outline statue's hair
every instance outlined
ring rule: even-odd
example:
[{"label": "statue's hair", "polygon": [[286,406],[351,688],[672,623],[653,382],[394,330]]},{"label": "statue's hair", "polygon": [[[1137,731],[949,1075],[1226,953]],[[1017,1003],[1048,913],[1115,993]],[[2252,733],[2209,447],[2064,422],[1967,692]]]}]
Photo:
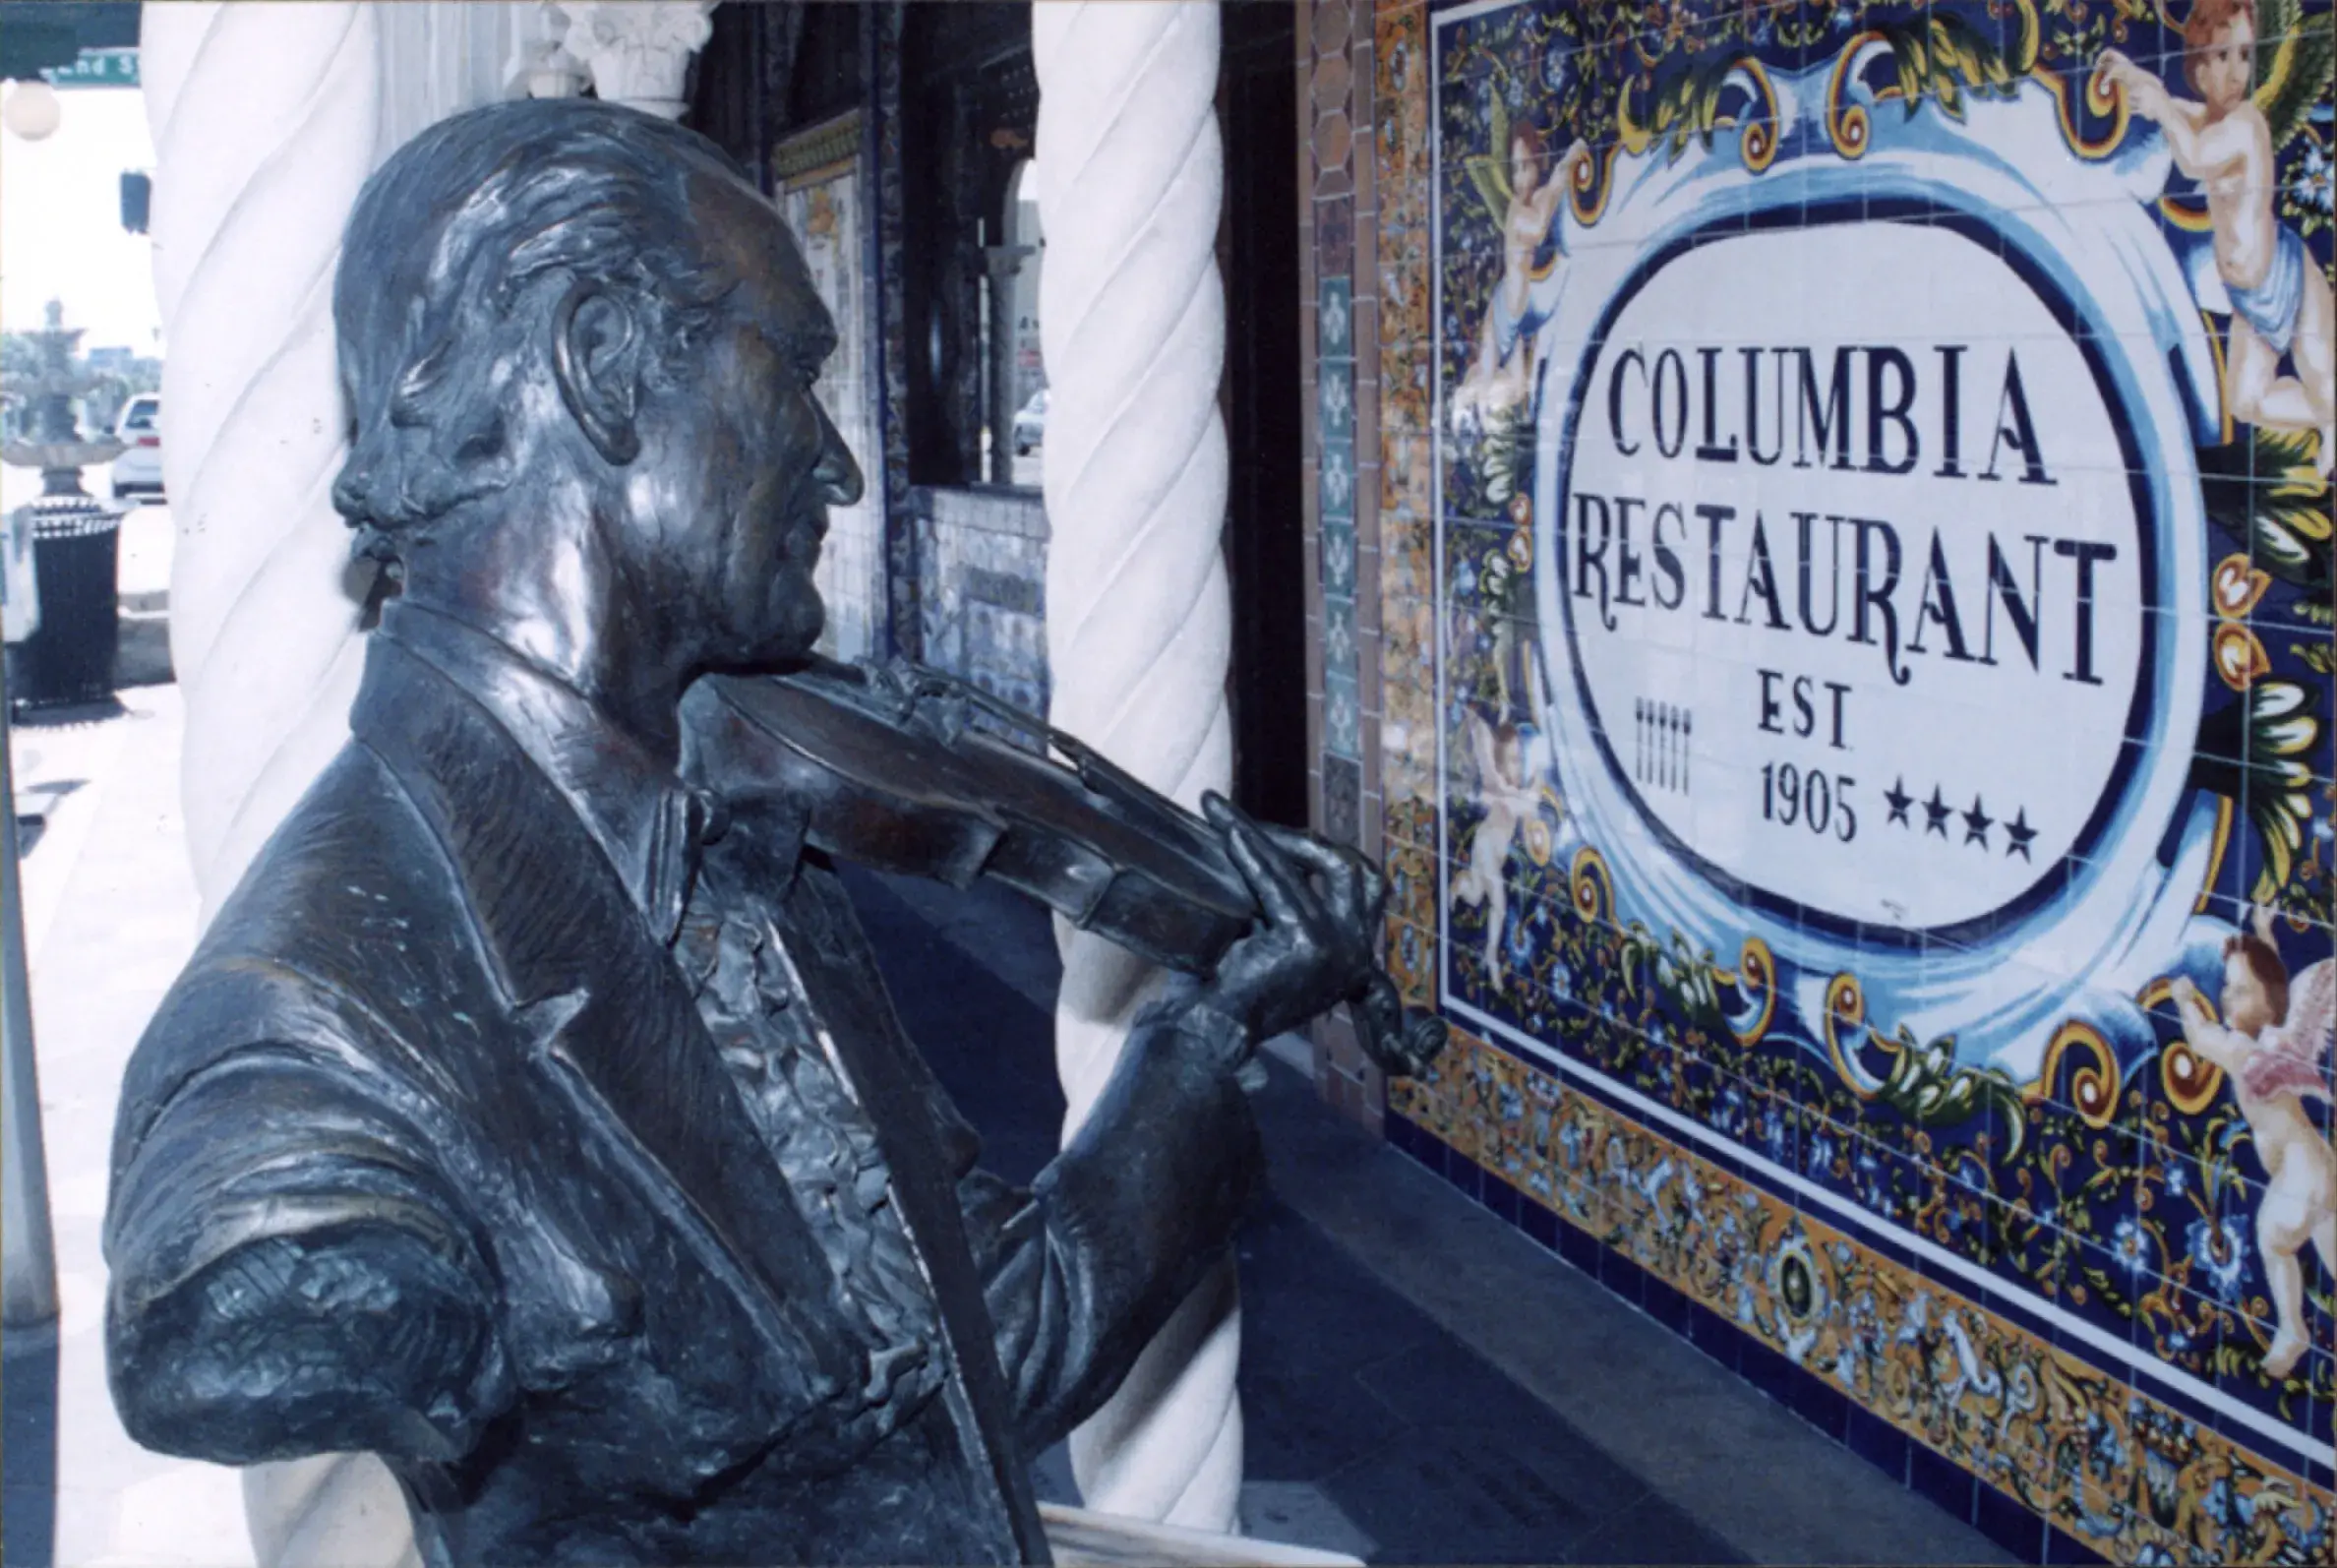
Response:
[{"label": "statue's hair", "polygon": [[562,293],[580,281],[623,293],[640,314],[652,343],[643,374],[664,382],[701,341],[717,305],[740,281],[731,269],[705,249],[689,198],[692,179],[751,180],[704,138],[655,117],[592,99],[547,99],[497,103],[438,122],[400,149],[364,186],[349,219],[335,288],[335,315],[351,401],[352,445],[331,495],[368,554],[394,555],[394,541],[511,482],[507,426],[513,324],[547,323]]}]

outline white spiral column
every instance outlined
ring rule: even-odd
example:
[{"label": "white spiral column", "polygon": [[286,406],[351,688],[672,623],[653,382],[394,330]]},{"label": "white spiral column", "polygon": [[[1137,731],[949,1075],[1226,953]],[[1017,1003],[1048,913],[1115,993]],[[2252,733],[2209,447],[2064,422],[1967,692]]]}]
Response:
[{"label": "white spiral column", "polygon": [[171,653],[188,711],[182,778],[189,850],[209,918],[269,833],[341,743],[361,662],[360,600],[349,562],[348,533],[329,501],[344,444],[330,307],[343,221],[376,158],[381,113],[377,17],[368,5],[174,3],[144,8],[141,66],[156,156],[152,219],[156,297],[168,348],[163,385],[165,480],[178,536],[171,588]]},{"label": "white spiral column", "polygon": [[[329,502],[345,444],[330,300],[343,227],[364,180],[393,147],[426,124],[506,91],[504,61],[544,27],[533,6],[187,3],[144,7],[140,62],[156,161],[151,228],[157,304],[168,346],[163,386],[165,480],[177,532],[171,592],[172,655],[187,711],[182,782],[189,852],[209,919],[279,820],[341,745],[363,660],[359,620],[368,576],[350,567],[348,531]],[[378,1568],[418,1563],[404,1502],[387,1469],[371,1456],[350,1454],[254,1468],[244,1473],[247,1516],[262,1568]]]},{"label": "white spiral column", "polygon": [[[1228,483],[1227,440],[1219,406],[1226,307],[1216,256],[1224,155],[1213,105],[1219,71],[1220,17],[1215,0],[1059,0],[1033,8],[1033,53],[1040,91],[1037,153],[1046,258],[1041,279],[1041,332],[1050,390],[1044,486],[1050,530],[1047,592],[1052,721],[1189,809],[1206,789],[1228,789],[1232,747],[1225,687],[1229,649],[1229,588],[1221,550]],[[1234,1384],[1239,1343],[1236,1280],[1230,1258],[1174,1315],[1113,1399],[1070,1439],[1074,1470],[1089,1508],[1210,1530],[1236,1530],[1243,1433]],[[1150,973],[1108,942],[1058,927],[1065,971],[1056,1019],[1056,1053],[1072,1133],[1108,1081]]]}]

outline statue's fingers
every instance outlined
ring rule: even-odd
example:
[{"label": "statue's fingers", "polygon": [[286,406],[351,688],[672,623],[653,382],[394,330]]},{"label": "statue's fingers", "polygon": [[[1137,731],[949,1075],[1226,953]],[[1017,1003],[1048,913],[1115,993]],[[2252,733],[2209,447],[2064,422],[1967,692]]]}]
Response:
[{"label": "statue's fingers", "polygon": [[1222,796],[1211,794],[1203,799],[1204,814],[1223,835],[1229,855],[1255,894],[1269,922],[1287,927],[1303,923],[1302,897],[1256,825]]},{"label": "statue's fingers", "polygon": [[1335,844],[1305,831],[1258,822],[1257,829],[1283,853],[1325,878],[1334,912],[1349,921],[1378,902],[1378,874],[1366,857],[1350,847]]}]

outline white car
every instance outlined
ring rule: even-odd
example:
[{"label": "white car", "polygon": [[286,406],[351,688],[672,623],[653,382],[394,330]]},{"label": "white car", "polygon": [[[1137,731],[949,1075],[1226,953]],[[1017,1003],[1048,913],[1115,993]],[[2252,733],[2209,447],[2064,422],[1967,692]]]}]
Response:
[{"label": "white car", "polygon": [[159,424],[159,397],[155,393],[135,394],[125,406],[116,427],[116,439],[128,444],[128,449],[113,462],[111,474],[112,493],[117,500],[137,493],[149,493],[159,499],[164,492]]},{"label": "white car", "polygon": [[1018,412],[1013,423],[1013,446],[1016,455],[1027,455],[1044,443],[1048,406],[1048,388],[1037,391]]}]

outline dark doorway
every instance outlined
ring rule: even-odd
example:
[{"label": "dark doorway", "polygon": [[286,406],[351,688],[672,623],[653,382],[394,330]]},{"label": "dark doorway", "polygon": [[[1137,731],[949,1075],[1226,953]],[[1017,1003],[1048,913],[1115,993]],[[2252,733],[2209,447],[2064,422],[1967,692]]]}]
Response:
[{"label": "dark doorway", "polygon": [[1294,10],[1286,0],[1234,0],[1222,8],[1222,72],[1219,105],[1226,154],[1225,214],[1221,251],[1228,305],[1225,400],[1230,452],[1227,545],[1233,603],[1231,699],[1235,754],[1234,799],[1263,819],[1303,826],[1308,815],[1303,569],[1302,421]]}]

